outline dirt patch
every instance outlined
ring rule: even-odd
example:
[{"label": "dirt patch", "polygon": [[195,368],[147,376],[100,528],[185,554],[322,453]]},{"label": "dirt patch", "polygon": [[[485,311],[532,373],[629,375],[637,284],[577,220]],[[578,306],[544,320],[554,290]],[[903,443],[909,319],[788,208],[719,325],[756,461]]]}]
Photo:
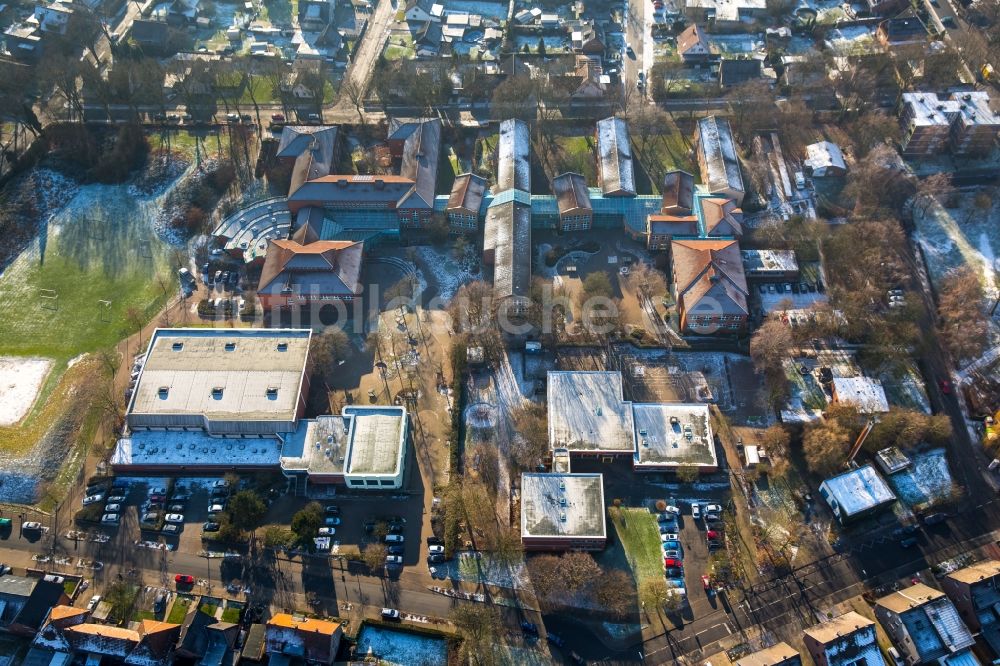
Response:
[{"label": "dirt patch", "polygon": [[12,357],[0,357],[0,426],[10,426],[16,424],[28,413],[35,401],[39,391],[53,364],[52,359]]}]

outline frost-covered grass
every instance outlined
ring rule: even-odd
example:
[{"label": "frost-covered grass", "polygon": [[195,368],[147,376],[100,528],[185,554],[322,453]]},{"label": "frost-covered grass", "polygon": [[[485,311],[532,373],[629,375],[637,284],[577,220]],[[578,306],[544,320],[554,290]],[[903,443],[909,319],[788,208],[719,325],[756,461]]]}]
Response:
[{"label": "frost-covered grass", "polygon": [[934,449],[929,451],[910,455],[913,465],[908,469],[890,476],[890,481],[902,501],[911,507],[934,504],[949,499],[955,487],[949,470],[945,449]]},{"label": "frost-covered grass", "polygon": [[447,645],[444,639],[413,633],[398,629],[369,625],[365,625],[358,634],[356,655],[363,659],[370,651],[379,658],[380,663],[414,666],[434,666],[447,663]]},{"label": "frost-covered grass", "polygon": [[952,269],[962,266],[970,266],[983,276],[986,288],[996,285],[997,258],[1000,254],[1000,229],[995,222],[1000,211],[999,203],[994,201],[988,209],[977,209],[973,196],[965,195],[960,198],[958,208],[948,209],[936,201],[923,210],[919,206],[914,215],[918,239],[926,256],[931,279],[935,284]]}]

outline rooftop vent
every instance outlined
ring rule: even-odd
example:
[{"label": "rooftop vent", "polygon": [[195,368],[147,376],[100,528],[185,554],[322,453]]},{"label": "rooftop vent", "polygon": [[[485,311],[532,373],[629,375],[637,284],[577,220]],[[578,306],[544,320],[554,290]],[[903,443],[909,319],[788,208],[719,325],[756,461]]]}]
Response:
[{"label": "rooftop vent", "polygon": [[165,386],[161,386],[158,390],[158,397],[161,399],[167,399],[169,392],[169,387]]},{"label": "rooftop vent", "polygon": [[276,400],[278,396],[278,387],[268,387],[266,390],[266,395],[269,400]]},{"label": "rooftop vent", "polygon": [[282,352],[284,352],[288,350],[288,343],[285,342],[281,342],[277,344],[277,351]]},{"label": "rooftop vent", "polygon": [[567,516],[565,512],[561,512],[559,518],[561,522],[566,522],[567,518]]},{"label": "rooftop vent", "polygon": [[235,351],[236,347],[236,343],[234,342],[229,342],[225,343],[225,351],[230,352]]},{"label": "rooftop vent", "polygon": [[183,349],[184,343],[182,342],[174,342],[172,345],[172,350],[175,351],[180,351]]},{"label": "rooftop vent", "polygon": [[213,399],[217,400],[221,400],[223,396],[224,389],[221,387],[213,387],[211,394]]}]

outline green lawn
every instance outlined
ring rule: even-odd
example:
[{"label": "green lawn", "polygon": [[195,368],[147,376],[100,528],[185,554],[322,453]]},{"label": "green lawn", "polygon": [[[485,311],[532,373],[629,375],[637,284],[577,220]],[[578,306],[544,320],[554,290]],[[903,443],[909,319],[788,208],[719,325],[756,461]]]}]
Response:
[{"label": "green lawn", "polygon": [[178,596],[175,601],[165,621],[169,623],[182,624],[193,600],[190,597]]},{"label": "green lawn", "polygon": [[680,132],[676,127],[665,128],[664,133],[657,136],[650,137],[642,150],[642,142],[633,140],[640,163],[649,175],[654,191],[658,192],[663,176],[667,171],[678,169],[686,171],[694,175],[697,183],[699,179],[699,170],[697,164],[689,153],[689,146]]},{"label": "green lawn", "polygon": [[215,616],[218,610],[219,606],[211,603],[205,603],[200,606],[199,610],[204,613],[211,616]]},{"label": "green lawn", "polygon": [[221,617],[221,621],[235,624],[239,622],[241,609],[236,607],[229,606],[224,609]]},{"label": "green lawn", "polygon": [[663,559],[657,522],[654,515],[646,508],[609,507],[608,512],[613,526],[624,549],[626,558],[639,588],[646,579],[663,576]]},{"label": "green lawn", "polygon": [[140,622],[143,620],[157,620],[156,615],[152,611],[146,610],[138,610],[133,613],[132,621]]},{"label": "green lawn", "polygon": [[561,173],[569,171],[581,174],[591,183],[596,182],[596,163],[593,150],[593,138],[586,136],[566,136],[557,138],[556,143],[560,150],[557,158],[558,166],[557,171]]}]

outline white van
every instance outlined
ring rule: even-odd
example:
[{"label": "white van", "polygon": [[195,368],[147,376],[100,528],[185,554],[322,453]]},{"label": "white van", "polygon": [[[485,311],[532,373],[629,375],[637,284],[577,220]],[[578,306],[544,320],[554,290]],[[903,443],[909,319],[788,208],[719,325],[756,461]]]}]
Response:
[{"label": "white van", "polygon": [[806,185],[804,174],[801,172],[795,172],[794,174],[795,184],[796,188],[800,190],[805,189]]}]

